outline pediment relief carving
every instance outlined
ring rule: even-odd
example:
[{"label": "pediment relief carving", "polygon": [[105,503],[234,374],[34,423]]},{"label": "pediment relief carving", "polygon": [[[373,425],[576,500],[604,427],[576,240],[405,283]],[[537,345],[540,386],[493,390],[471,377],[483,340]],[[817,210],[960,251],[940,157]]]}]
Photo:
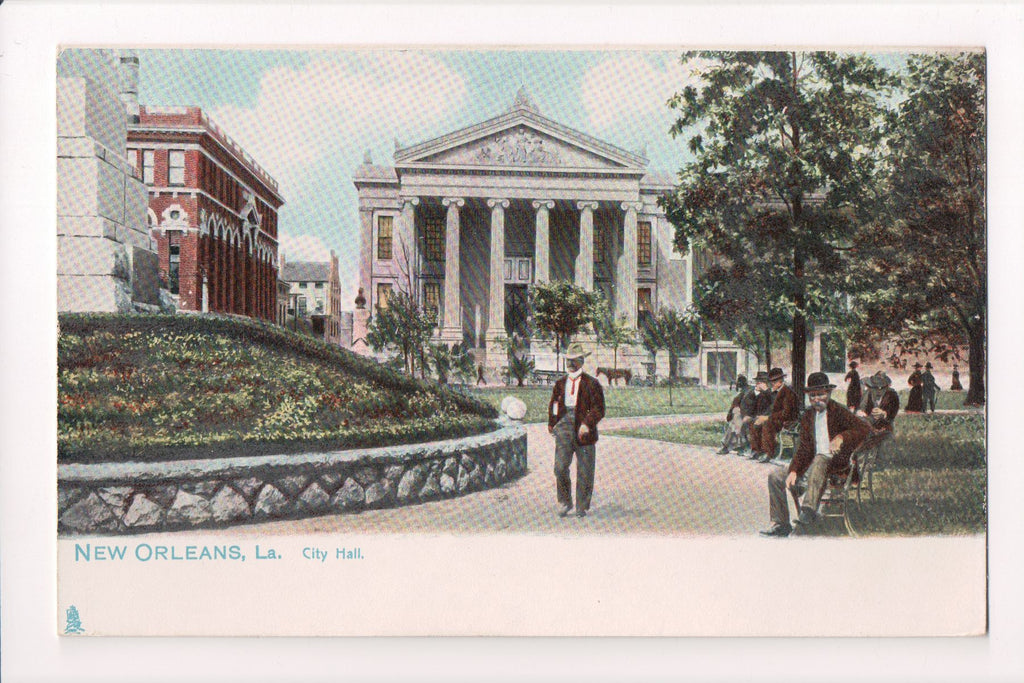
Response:
[{"label": "pediment relief carving", "polygon": [[448,150],[421,158],[419,162],[436,164],[556,167],[587,168],[623,168],[622,164],[568,143],[524,125],[519,125]]}]

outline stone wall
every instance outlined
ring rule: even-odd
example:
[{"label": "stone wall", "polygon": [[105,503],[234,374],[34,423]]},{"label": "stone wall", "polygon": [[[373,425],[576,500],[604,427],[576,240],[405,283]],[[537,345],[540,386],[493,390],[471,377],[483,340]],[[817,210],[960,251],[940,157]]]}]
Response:
[{"label": "stone wall", "polygon": [[497,486],[527,473],[527,434],[521,424],[503,420],[496,431],[468,438],[402,446],[334,452],[152,463],[66,464],[58,468],[58,531],[63,534],[118,534],[220,526],[393,507],[458,496]]}]

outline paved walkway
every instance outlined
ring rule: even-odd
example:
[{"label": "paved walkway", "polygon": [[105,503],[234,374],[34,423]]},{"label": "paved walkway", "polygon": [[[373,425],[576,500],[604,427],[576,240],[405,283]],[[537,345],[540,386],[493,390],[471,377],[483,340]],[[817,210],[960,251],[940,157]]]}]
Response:
[{"label": "paved walkway", "polygon": [[645,424],[714,419],[713,416],[660,416],[648,418],[627,418],[602,422],[602,436],[598,445],[595,490],[589,517],[558,518],[553,471],[554,441],[543,424],[527,424],[529,465],[528,474],[503,486],[457,498],[404,507],[195,532],[200,534],[267,535],[298,533],[471,533],[580,534],[739,535],[748,537],[768,525],[766,478],[774,465],[762,464],[733,455],[719,456],[710,448],[612,436],[607,433],[615,428]]}]

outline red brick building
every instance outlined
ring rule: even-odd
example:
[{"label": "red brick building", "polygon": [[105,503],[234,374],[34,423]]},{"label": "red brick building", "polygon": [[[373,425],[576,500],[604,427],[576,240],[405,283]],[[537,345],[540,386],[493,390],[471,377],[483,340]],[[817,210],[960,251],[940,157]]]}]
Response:
[{"label": "red brick building", "polygon": [[140,107],[138,122],[128,124],[128,156],[149,191],[149,226],[157,242],[162,282],[177,299],[179,310],[222,312],[275,321],[277,308],[278,210],[284,204],[276,181],[197,107]]}]

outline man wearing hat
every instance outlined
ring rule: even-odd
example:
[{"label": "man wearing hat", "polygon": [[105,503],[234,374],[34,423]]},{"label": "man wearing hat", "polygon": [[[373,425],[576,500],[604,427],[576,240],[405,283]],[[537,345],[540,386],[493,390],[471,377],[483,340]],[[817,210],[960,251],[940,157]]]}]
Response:
[{"label": "man wearing hat", "polygon": [[752,431],[758,430],[757,439],[761,454],[760,458],[762,462],[770,462],[774,457],[777,446],[779,432],[787,425],[797,420],[799,416],[799,401],[795,393],[785,382],[785,373],[779,368],[774,368],[769,371],[767,378],[771,387],[772,401],[771,413],[767,416],[760,416],[755,419]]},{"label": "man wearing hat", "polygon": [[801,531],[806,531],[817,518],[817,510],[827,481],[832,475],[845,476],[849,474],[851,456],[868,435],[869,427],[865,422],[856,418],[853,413],[831,398],[832,391],[835,387],[824,372],[815,372],[808,377],[806,390],[810,406],[800,420],[800,439],[799,446],[788,469],[778,468],[769,475],[768,481],[771,527],[760,534],[767,536],[786,537],[794,530],[790,523],[787,490],[797,494],[805,487],[800,479],[806,475],[806,489],[800,502],[798,524]]},{"label": "man wearing hat", "polygon": [[763,455],[761,444],[761,437],[764,421],[758,419],[763,417],[767,418],[771,413],[772,403],[774,397],[768,386],[768,372],[761,370],[755,375],[755,394],[752,400],[752,415],[748,430],[748,434],[751,450],[750,459],[759,460]]},{"label": "man wearing hat", "polygon": [[555,436],[555,455],[554,470],[559,511],[559,516],[566,517],[573,509],[572,484],[570,474],[570,466],[575,454],[576,460],[576,517],[586,517],[590,506],[594,480],[598,424],[605,414],[603,390],[597,379],[583,372],[584,359],[589,355],[578,343],[573,343],[566,353],[567,375],[559,379],[555,384],[549,406],[549,432]]},{"label": "man wearing hat", "polygon": [[923,405],[923,411],[927,412],[930,408],[931,413],[935,413],[936,395],[939,389],[934,376],[931,371],[933,367],[931,363],[927,362],[924,367],[925,369],[921,376],[921,381]]},{"label": "man wearing hat", "polygon": [[742,449],[745,433],[753,414],[753,400],[746,401],[748,412],[744,413],[744,399],[753,394],[754,390],[748,386],[746,375],[739,375],[736,379],[736,386],[738,393],[734,398],[726,417],[725,432],[721,449],[716,453],[721,454],[728,454],[734,441],[738,450]]},{"label": "man wearing hat", "polygon": [[858,410],[858,415],[868,423],[871,428],[871,432],[864,447],[872,447],[878,444],[886,437],[892,434],[894,421],[900,408],[900,402],[897,392],[891,388],[891,380],[884,371],[879,371],[863,381],[868,389]]}]

